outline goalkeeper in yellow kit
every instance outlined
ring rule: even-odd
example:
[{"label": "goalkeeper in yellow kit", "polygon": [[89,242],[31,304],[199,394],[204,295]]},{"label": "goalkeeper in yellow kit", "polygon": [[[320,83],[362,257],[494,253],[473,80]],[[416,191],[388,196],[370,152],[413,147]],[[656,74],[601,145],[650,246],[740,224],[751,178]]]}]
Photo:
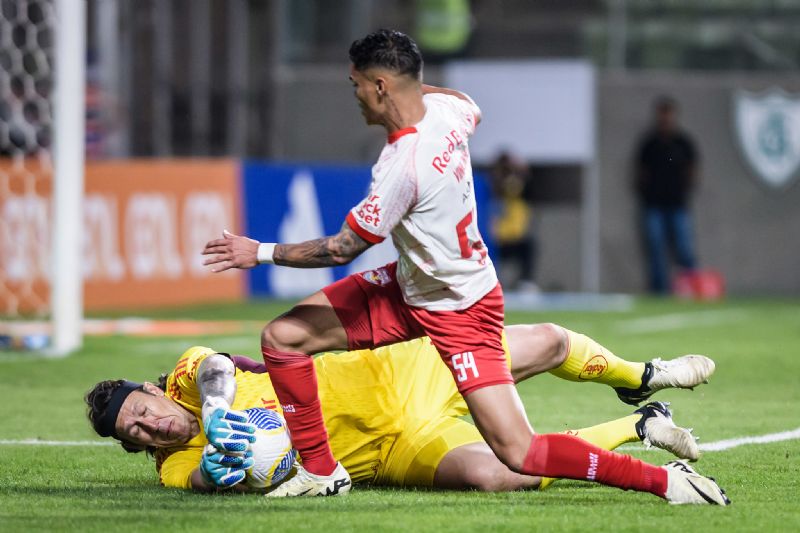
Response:
[{"label": "goalkeeper in yellow kit", "polygon": [[[515,474],[496,458],[474,425],[460,418],[469,412],[449,373],[429,339],[423,338],[380,348],[320,356],[315,359],[322,408],[332,447],[355,481],[381,485],[490,490],[514,490],[547,485],[553,480]],[[242,481],[249,460],[240,453],[252,432],[245,420],[225,419],[225,415],[257,406],[282,411],[263,366],[245,357],[221,354],[210,348],[196,346],[187,350],[160,386],[118,380],[99,382],[86,396],[89,418],[98,434],[115,437],[128,452],[147,451],[154,453],[162,485],[205,490],[230,487]],[[705,381],[715,369],[712,360],[702,356],[683,356],[671,361],[631,362],[621,359],[591,339],[553,324],[505,326],[506,355],[516,383],[545,371],[570,381],[593,381],[614,387],[621,400],[636,405],[658,390],[669,387],[690,388]],[[681,458],[695,460],[698,456],[697,445],[688,430],[675,426],[664,403],[652,402],[623,418],[570,432],[603,448],[612,449],[625,442],[642,441],[668,450]],[[215,454],[203,453],[209,441],[220,451]]]}]

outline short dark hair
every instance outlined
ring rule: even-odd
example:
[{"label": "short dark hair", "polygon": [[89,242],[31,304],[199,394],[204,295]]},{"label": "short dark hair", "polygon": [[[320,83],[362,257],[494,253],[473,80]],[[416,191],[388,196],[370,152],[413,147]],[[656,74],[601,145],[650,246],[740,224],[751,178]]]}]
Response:
[{"label": "short dark hair", "polygon": [[[98,434],[102,434],[101,422],[116,391],[126,383],[126,380],[107,380],[97,383],[85,396],[85,401],[87,405],[87,416],[93,428]],[[153,446],[144,447],[119,439],[118,441],[123,449],[129,453],[135,453],[147,451],[150,456],[157,450]],[[162,374],[159,378],[159,387],[165,390],[166,378],[166,374]],[[144,389],[140,391],[147,393]]]},{"label": "short dark hair", "polygon": [[353,42],[349,51],[349,58],[358,72],[374,67],[380,67],[389,69],[399,74],[404,74],[419,79],[423,64],[422,56],[416,43],[407,35],[398,31],[387,29],[381,29]]}]

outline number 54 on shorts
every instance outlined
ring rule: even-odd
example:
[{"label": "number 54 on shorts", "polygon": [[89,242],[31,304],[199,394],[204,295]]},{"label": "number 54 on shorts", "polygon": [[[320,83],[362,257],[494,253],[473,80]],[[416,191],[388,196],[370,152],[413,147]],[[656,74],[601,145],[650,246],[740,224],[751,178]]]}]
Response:
[{"label": "number 54 on shorts", "polygon": [[[456,379],[460,383],[465,381],[471,377],[474,378],[479,378],[479,372],[475,364],[473,353],[469,351],[453,355],[451,358]],[[468,370],[472,375],[468,375]]]}]

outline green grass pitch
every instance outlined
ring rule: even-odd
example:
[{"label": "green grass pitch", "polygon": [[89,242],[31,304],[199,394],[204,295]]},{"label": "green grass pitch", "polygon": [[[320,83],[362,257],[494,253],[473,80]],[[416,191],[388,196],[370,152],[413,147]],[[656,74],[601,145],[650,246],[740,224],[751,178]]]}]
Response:
[{"label": "green grass pitch", "polygon": [[[258,332],[248,334],[181,338],[86,337],[83,351],[63,360],[42,360],[28,354],[0,353],[0,389],[2,396],[0,438],[0,531],[298,531],[489,531],[571,530],[656,531],[800,531],[800,440],[747,445],[719,452],[706,452],[697,465],[699,471],[715,476],[734,502],[729,508],[669,505],[654,497],[580,482],[560,481],[547,491],[495,494],[423,491],[359,487],[346,497],[273,501],[254,495],[201,495],[159,488],[153,464],[143,454],[129,455],[111,446],[54,446],[14,444],[17,440],[96,441],[85,419],[82,394],[99,379],[122,377],[149,381],[172,366],[185,346],[202,343],[227,351],[258,355]],[[671,401],[677,423],[694,428],[704,442],[781,432],[800,428],[800,302],[789,300],[732,300],[717,304],[640,300],[630,312],[599,312],[508,313],[508,323],[552,321],[594,337],[619,355],[638,360],[701,352],[717,360],[717,370],[710,384],[691,391],[664,391],[655,398]],[[524,383],[519,389],[536,431],[547,432],[588,425],[632,412],[605,386],[562,382],[547,374]],[[250,303],[149,313],[153,317],[268,321],[289,305],[278,303]],[[624,450],[650,462],[663,463],[671,458],[662,451],[646,451],[637,445]]]}]

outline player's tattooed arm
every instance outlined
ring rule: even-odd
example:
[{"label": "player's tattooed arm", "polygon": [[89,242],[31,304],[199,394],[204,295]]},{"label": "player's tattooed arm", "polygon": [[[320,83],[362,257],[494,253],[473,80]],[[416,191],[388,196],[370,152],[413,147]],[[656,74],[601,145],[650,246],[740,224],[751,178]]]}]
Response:
[{"label": "player's tattooed arm", "polygon": [[352,230],[345,221],[338,234],[332,236],[311,240],[297,244],[276,244],[273,256],[274,264],[302,268],[309,268],[333,266],[348,264],[372,245]]},{"label": "player's tattooed arm", "polygon": [[[296,244],[275,244],[269,261],[263,261],[285,266],[305,268],[327,267],[348,264],[372,245],[352,230],[346,221],[336,235],[311,240]],[[210,256],[204,261],[204,265],[213,265],[212,272],[223,272],[232,268],[249,269],[259,265],[259,241],[225,231],[222,239],[209,241],[201,254]]]}]

